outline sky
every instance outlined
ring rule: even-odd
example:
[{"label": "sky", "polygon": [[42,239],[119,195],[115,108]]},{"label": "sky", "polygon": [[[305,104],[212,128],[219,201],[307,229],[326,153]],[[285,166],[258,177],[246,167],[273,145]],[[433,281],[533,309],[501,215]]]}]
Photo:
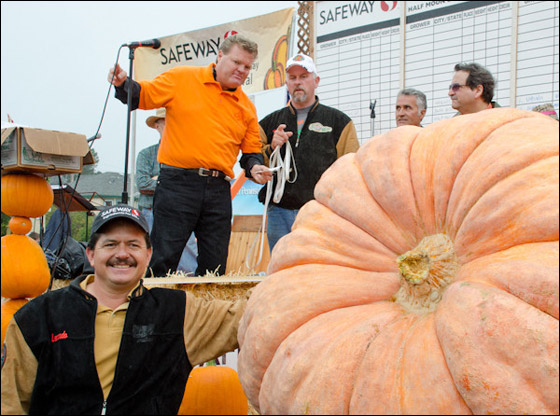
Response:
[{"label": "sky", "polygon": [[[201,29],[265,14],[288,8],[297,8],[297,1],[260,1],[134,2],[107,1],[101,2],[65,2],[1,1],[1,105],[0,120],[6,123],[9,114],[15,123],[37,128],[83,134],[88,138],[94,136],[100,126],[101,139],[95,141],[93,146],[100,159],[96,170],[103,172],[124,172],[126,141],[126,106],[114,98],[114,88],[110,92],[102,123],[103,108],[109,89],[107,74],[116,61],[119,46],[125,43],[167,36]],[[146,126],[145,119],[155,111],[136,110],[136,154],[143,148],[156,143],[158,137],[156,131]],[[122,48],[118,62],[128,72],[129,65],[128,48]]]}]

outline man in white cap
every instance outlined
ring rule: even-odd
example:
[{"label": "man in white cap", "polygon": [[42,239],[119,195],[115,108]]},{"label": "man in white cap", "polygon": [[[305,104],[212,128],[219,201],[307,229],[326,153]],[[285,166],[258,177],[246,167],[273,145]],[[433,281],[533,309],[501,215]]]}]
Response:
[{"label": "man in white cap", "polygon": [[284,183],[282,171],[275,172],[273,188],[277,190],[283,188],[283,192],[268,192],[276,196],[269,201],[265,201],[268,187],[263,187],[259,193],[259,200],[264,203],[269,203],[267,210],[268,220],[266,229],[271,252],[280,238],[291,231],[291,227],[300,208],[313,198],[314,187],[323,173],[330,165],[344,154],[357,151],[359,144],[354,124],[350,117],[337,109],[320,104],[315,92],[320,80],[312,57],[299,53],[289,59],[286,68],[286,83],[290,98],[289,105],[270,114],[260,121],[260,132],[265,163],[274,168],[276,157],[274,153],[278,148],[280,160],[284,160],[287,150],[293,152],[293,156],[289,176]]},{"label": "man in white cap", "polygon": [[[153,203],[154,195],[160,170],[160,165],[157,159],[158,152],[166,121],[165,120],[166,113],[165,108],[159,108],[155,114],[146,119],[146,124],[150,127],[158,131],[159,135],[158,143],[143,149],[138,153],[136,168],[136,183],[140,194],[138,202],[138,207],[147,220],[151,232],[153,224]],[[194,233],[191,233],[190,237],[182,253],[176,269],[187,274],[195,274],[197,266],[197,255],[198,251]]]}]

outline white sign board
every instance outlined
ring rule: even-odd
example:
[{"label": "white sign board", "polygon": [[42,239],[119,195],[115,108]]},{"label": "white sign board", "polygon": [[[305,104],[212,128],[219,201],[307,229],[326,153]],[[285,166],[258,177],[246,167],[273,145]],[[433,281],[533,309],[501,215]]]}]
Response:
[{"label": "white sign board", "polygon": [[[315,3],[315,59],[320,79],[318,94],[323,103],[338,108],[354,119],[361,144],[373,135],[385,132],[396,127],[394,109],[397,93],[402,88],[415,88],[427,95],[428,109],[423,125],[454,116],[448,95],[448,88],[454,73],[455,64],[461,62],[477,62],[490,70],[496,80],[494,98],[500,105],[531,109],[538,104],[552,103],[558,111],[559,74],[558,49],[559,6],[557,2],[533,1],[518,2],[504,1],[377,1],[373,2],[355,1],[326,1]],[[375,103],[373,119],[370,106]]]}]

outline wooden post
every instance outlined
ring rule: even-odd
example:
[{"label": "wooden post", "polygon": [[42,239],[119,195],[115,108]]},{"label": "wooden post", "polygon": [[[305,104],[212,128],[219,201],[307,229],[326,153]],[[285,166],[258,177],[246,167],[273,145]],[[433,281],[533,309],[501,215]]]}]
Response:
[{"label": "wooden post", "polygon": [[297,41],[298,53],[302,53],[314,58],[314,32],[313,28],[314,12],[314,1],[298,1],[298,27],[297,34],[298,36]]}]

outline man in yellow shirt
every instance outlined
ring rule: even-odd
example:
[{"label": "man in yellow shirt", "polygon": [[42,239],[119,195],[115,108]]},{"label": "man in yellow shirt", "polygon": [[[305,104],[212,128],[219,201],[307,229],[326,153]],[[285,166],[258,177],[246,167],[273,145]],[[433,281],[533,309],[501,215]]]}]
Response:
[{"label": "man in yellow shirt", "polygon": [[243,154],[240,161],[247,177],[260,184],[265,184],[273,175],[263,164],[256,108],[241,88],[259,51],[255,43],[238,35],[226,37],[220,46],[216,62],[206,67],[181,66],[173,68],[149,81],[132,82],[118,65],[110,70],[108,79],[116,88],[116,97],[125,104],[130,90],[132,95],[132,108],[150,109],[166,107],[166,123],[158,153],[161,169],[154,197],[154,222],[151,236],[154,252],[150,266],[155,276],[165,276],[168,271],[174,271],[190,234],[194,231],[198,244],[198,262],[197,275],[202,275],[209,271],[225,274],[231,228],[232,207],[229,180],[234,177],[233,168],[240,150]]},{"label": "man in yellow shirt", "polygon": [[152,254],[147,221],[137,210],[127,205],[116,205],[102,210],[93,222],[91,238],[86,253],[95,271],[93,275],[75,279],[68,287],[48,292],[33,299],[16,312],[7,329],[2,358],[2,414],[177,414],[189,374],[193,367],[237,348],[237,329],[249,292],[243,299],[233,302],[219,300],[205,301],[188,292],[178,290],[143,287],[142,280]]}]

